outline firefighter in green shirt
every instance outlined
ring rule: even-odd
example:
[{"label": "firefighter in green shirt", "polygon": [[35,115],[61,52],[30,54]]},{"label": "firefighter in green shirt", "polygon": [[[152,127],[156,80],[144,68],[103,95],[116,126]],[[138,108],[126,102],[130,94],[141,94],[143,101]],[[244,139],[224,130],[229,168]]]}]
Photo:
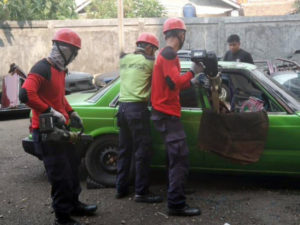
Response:
[{"label": "firefighter in green shirt", "polygon": [[155,57],[155,52],[159,47],[159,41],[155,36],[149,33],[142,33],[139,37],[136,43],[136,49],[134,53],[121,56],[120,63],[120,79],[121,83],[120,87],[119,110],[117,116],[119,128],[120,126],[119,141],[119,156],[117,166],[117,176],[116,185],[117,191],[116,198],[121,198],[126,197],[129,193],[129,176],[132,156],[134,153],[135,165],[135,201],[140,202],[153,203],[162,202],[162,197],[155,195],[149,193],[149,172],[152,153],[151,150],[150,123],[150,113],[148,109],[148,102],[150,97],[152,73]]}]

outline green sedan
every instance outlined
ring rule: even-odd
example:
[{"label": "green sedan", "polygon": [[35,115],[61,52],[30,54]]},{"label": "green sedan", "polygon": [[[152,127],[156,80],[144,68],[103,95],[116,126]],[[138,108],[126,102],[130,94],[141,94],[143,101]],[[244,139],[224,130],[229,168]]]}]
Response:
[{"label": "green sedan", "polygon": [[[260,159],[257,163],[246,165],[239,165],[212,153],[200,150],[198,146],[198,132],[202,114],[204,108],[211,108],[207,95],[202,86],[194,86],[189,89],[184,91],[181,96],[182,114],[181,120],[187,135],[187,140],[190,152],[189,157],[191,170],[216,172],[237,173],[273,174],[292,175],[300,175],[300,100],[278,83],[257,70],[256,66],[248,64],[232,62],[218,62],[222,69],[223,84],[223,88],[229,90],[231,102],[227,105],[237,112],[242,110],[243,102],[248,100],[250,96],[261,99],[264,103],[264,109],[268,112],[269,122],[269,128],[268,135],[264,151]],[[68,100],[73,109],[77,111],[83,120],[85,129],[85,133],[92,135],[95,139],[88,147],[83,150],[85,158],[85,163],[90,177],[99,183],[106,185],[114,185],[116,172],[116,163],[118,151],[118,128],[115,116],[118,110],[118,101],[120,82],[117,78],[96,93],[80,93],[69,95]],[[153,153],[152,168],[164,168],[166,163],[166,155],[162,138],[152,125]],[[191,61],[181,61],[182,73],[190,69]]]}]

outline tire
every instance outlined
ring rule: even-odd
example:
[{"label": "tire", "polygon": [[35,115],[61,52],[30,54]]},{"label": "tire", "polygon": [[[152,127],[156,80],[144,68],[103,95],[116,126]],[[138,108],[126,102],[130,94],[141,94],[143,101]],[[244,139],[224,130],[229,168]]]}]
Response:
[{"label": "tire", "polygon": [[[117,171],[117,167],[118,145],[118,135],[106,135],[97,138],[89,147],[86,154],[85,159],[86,168],[91,179],[92,179],[98,183],[108,187],[114,187],[115,185]],[[132,178],[134,169],[133,162],[130,171],[130,179]]]}]

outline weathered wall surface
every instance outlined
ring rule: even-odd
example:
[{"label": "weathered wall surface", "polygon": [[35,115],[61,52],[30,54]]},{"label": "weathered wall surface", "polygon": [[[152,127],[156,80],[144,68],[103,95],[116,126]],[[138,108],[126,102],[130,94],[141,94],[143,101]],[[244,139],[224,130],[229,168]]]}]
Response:
[{"label": "weathered wall surface", "polygon": [[[0,75],[6,74],[10,63],[14,62],[19,65],[27,72],[36,61],[43,57],[48,56],[51,46],[51,39],[57,30],[65,27],[73,29],[82,37],[82,49],[77,58],[70,66],[70,70],[83,71],[93,73],[101,73],[115,70],[118,66],[119,47],[118,34],[118,21],[115,19],[107,20],[35,21],[22,23],[12,22],[0,22]],[[242,42],[242,47],[252,53],[255,60],[269,58],[284,57],[300,47],[300,16],[295,15],[293,16],[272,17],[204,18],[189,18],[185,19],[187,26],[187,34],[184,49],[204,49],[216,51],[219,56],[223,55],[227,48],[226,39],[230,34],[235,33],[240,35]],[[125,19],[125,51],[130,52],[134,50],[135,40],[141,32],[151,32],[157,35],[161,42],[161,47],[165,46],[162,31],[162,25],[165,19]]]}]

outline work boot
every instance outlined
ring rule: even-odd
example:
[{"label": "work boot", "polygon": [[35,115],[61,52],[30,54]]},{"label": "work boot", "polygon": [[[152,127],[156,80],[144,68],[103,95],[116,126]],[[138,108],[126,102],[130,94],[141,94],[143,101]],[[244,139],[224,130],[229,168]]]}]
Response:
[{"label": "work boot", "polygon": [[136,194],[135,197],[135,202],[148,203],[160,203],[164,200],[163,199],[161,196],[157,195],[156,195],[149,193],[150,194],[140,195]]},{"label": "work boot", "polygon": [[75,206],[71,213],[71,215],[78,216],[88,216],[92,215],[96,212],[97,208],[97,205],[91,204],[92,205],[88,205],[78,201],[78,202]]},{"label": "work boot", "polygon": [[62,219],[55,219],[54,224],[55,225],[85,225],[81,223],[69,217],[70,218]]},{"label": "work boot", "polygon": [[187,205],[186,205],[182,208],[177,209],[175,208],[169,208],[168,211],[168,215],[171,216],[196,216],[201,214],[201,210],[197,208],[192,208]]}]

